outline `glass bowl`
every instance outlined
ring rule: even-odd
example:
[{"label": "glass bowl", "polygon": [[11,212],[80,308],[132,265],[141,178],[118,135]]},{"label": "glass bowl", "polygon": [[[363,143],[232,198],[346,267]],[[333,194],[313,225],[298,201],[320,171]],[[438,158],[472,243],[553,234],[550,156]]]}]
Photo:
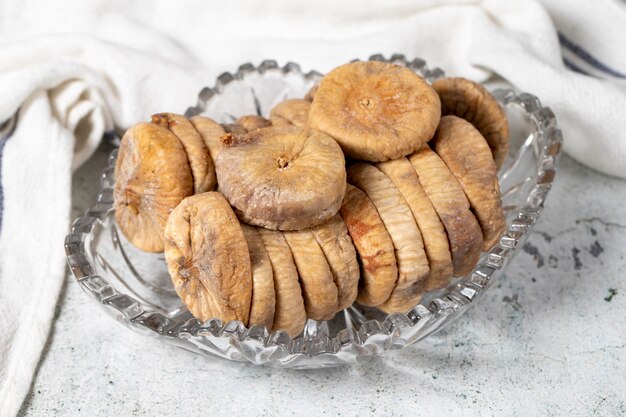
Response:
[{"label": "glass bowl", "polygon": [[[511,135],[510,154],[499,175],[507,229],[498,244],[482,256],[472,273],[451,283],[446,289],[426,294],[421,303],[403,314],[386,315],[375,309],[355,305],[338,313],[333,320],[322,322],[309,320],[302,334],[294,339],[281,331],[269,332],[262,326],[247,327],[236,321],[226,323],[213,319],[203,323],[191,316],[174,291],[166,267],[163,254],[148,254],[135,249],[119,231],[114,220],[113,198],[114,170],[117,151],[113,151],[101,178],[101,188],[96,203],[83,216],[76,219],[64,242],[68,264],[79,285],[116,320],[130,329],[204,355],[279,367],[313,368],[339,365],[356,361],[357,357],[381,354],[391,349],[404,348],[443,328],[464,313],[502,273],[521,247],[541,213],[555,174],[555,163],[562,147],[562,136],[551,110],[542,106],[537,98],[529,94],[500,89],[493,92],[509,116]],[[322,76],[316,71],[304,73],[296,63],[289,63],[281,67],[274,61],[264,61],[258,66],[243,64],[236,72],[220,74],[214,87],[201,90],[197,104],[186,111],[187,116],[203,114],[223,123],[232,121],[242,114],[258,114],[266,116],[274,105],[285,99],[302,97]],[[422,59],[407,60],[404,56],[394,55],[388,59],[376,54],[369,59],[396,63],[412,69],[430,82],[444,75],[440,69],[428,69]]]}]

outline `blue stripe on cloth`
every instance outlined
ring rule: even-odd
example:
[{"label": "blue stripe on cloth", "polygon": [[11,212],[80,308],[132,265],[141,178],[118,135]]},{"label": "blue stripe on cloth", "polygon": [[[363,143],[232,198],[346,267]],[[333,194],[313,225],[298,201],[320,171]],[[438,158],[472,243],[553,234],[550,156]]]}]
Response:
[{"label": "blue stripe on cloth", "polygon": [[3,152],[5,144],[15,131],[18,123],[19,113],[19,108],[14,116],[0,125],[0,233],[2,229],[3,212],[4,206],[4,199],[2,177],[2,168]]},{"label": "blue stripe on cloth", "polygon": [[564,57],[563,56],[563,61],[566,67],[567,67],[573,71],[584,75],[591,76],[591,74],[590,74],[575,64],[571,61]]},{"label": "blue stripe on cloth", "polygon": [[619,78],[626,78],[626,75],[618,71],[611,68],[597,59],[584,49],[578,45],[573,42],[560,32],[558,32],[558,37],[561,45],[569,50],[581,59],[591,66],[609,75]]}]

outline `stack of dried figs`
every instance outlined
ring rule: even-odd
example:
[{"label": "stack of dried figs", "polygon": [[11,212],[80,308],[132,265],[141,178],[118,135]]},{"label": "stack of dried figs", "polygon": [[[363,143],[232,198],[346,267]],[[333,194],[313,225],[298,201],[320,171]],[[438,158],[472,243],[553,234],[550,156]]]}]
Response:
[{"label": "stack of dried figs", "polygon": [[453,277],[467,275],[477,263],[481,251],[490,249],[499,239],[505,226],[497,177],[497,172],[508,152],[508,122],[498,102],[480,85],[461,78],[444,78],[430,84],[406,67],[378,62],[354,62],[334,69],[303,99],[289,99],[275,106],[268,119],[255,115],[243,116],[232,124],[221,125],[206,117],[186,117],[167,113],[152,116],[152,123],[139,123],[128,130],[121,141],[116,168],[115,203],[117,225],[130,242],[144,251],[163,252],[176,291],[197,319],[239,320],[248,326],[258,324],[294,335],[301,333],[307,319],[327,320],[354,302],[389,312],[405,312],[420,301],[423,293],[445,287]]}]

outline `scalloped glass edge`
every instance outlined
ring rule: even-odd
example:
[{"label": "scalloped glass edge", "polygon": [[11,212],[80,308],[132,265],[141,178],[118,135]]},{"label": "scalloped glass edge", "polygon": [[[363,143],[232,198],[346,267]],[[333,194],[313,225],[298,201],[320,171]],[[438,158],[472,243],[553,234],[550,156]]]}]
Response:
[{"label": "scalloped glass edge", "polygon": [[[131,296],[119,292],[98,275],[86,255],[85,242],[95,223],[101,221],[113,208],[114,169],[117,150],[112,152],[101,178],[101,188],[96,204],[75,220],[65,240],[65,249],[70,270],[83,290],[106,308],[111,315],[130,329],[148,335],[160,337],[172,344],[204,355],[268,365],[301,368],[332,366],[353,362],[360,356],[374,355],[409,345],[443,328],[466,311],[489,287],[522,246],[540,215],[555,175],[556,162],[562,147],[562,135],[556,124],[555,116],[548,107],[542,107],[538,97],[525,93],[518,94],[510,89],[500,89],[492,92],[503,106],[519,106],[532,120],[534,127],[532,132],[542,144],[538,154],[539,165],[536,181],[530,192],[525,204],[518,209],[498,244],[485,254],[473,272],[426,305],[420,303],[405,314],[389,314],[383,321],[373,320],[365,321],[359,327],[340,330],[334,337],[327,336],[321,327],[319,334],[304,334],[292,339],[283,331],[268,332],[265,327],[256,325],[249,328],[236,321],[224,324],[214,318],[203,323],[194,318],[181,322],[145,307]],[[185,115],[189,117],[202,112],[210,98],[221,92],[224,86],[252,72],[278,71],[299,74],[307,80],[319,80],[322,75],[314,70],[304,74],[298,64],[290,62],[281,67],[274,60],[265,60],[258,67],[248,63],[241,65],[235,73],[225,73],[219,76],[213,88],[204,88],[200,93],[197,105],[188,109]],[[388,59],[377,54],[368,59],[407,66],[431,82],[445,75],[441,69],[427,69],[425,61],[418,58],[408,61],[403,55],[395,54]]]}]

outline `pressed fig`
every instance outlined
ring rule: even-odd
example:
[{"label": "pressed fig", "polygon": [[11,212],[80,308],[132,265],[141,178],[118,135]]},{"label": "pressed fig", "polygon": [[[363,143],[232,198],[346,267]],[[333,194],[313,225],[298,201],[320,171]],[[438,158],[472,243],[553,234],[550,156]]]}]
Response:
[{"label": "pressed fig", "polygon": [[501,167],[506,159],[509,148],[509,130],[508,121],[505,113],[497,101],[490,92],[481,85],[470,80],[462,78],[443,78],[433,82],[433,87],[440,97],[442,115],[455,115],[468,121],[478,129],[487,142],[491,150],[497,169]]},{"label": "pressed fig", "polygon": [[470,210],[470,205],[461,186],[440,157],[425,144],[420,150],[408,157],[416,172],[420,182],[446,230],[449,240],[452,259],[454,276],[464,276],[470,273],[478,261],[483,243],[482,233],[476,218]]},{"label": "pressed fig", "polygon": [[246,132],[250,132],[259,129],[271,126],[271,122],[267,119],[261,116],[255,115],[246,115],[238,118],[235,122],[235,124],[240,126],[244,128]]},{"label": "pressed fig", "polygon": [[223,129],[224,129],[227,134],[238,135],[244,135],[248,132],[246,128],[239,124],[235,123],[228,123],[226,124],[222,124]]},{"label": "pressed fig", "polygon": [[186,198],[173,210],[168,219],[164,232],[165,257],[170,275],[177,293],[195,317],[202,321],[216,318],[226,323],[232,320],[239,320],[246,326],[249,320],[252,286],[251,265],[248,247],[243,231],[234,213],[226,200],[218,192],[208,192]]},{"label": "pressed fig", "polygon": [[152,116],[152,122],[163,127],[168,129],[179,139],[185,150],[190,166],[194,184],[194,193],[198,194],[216,189],[216,178],[214,166],[208,150],[202,138],[188,119],[181,115],[170,113],[160,113]]},{"label": "pressed fig", "polygon": [[298,271],[307,317],[314,320],[329,320],[337,313],[338,300],[338,291],[327,261],[313,234],[310,230],[300,230],[298,231],[284,231],[283,234],[290,248]]},{"label": "pressed fig", "polygon": [[165,128],[149,123],[139,123],[127,130],[121,141],[115,169],[114,205],[116,223],[126,238],[136,247],[147,252],[162,252],[164,248],[163,243],[163,231],[170,212],[186,197],[193,194],[193,181],[185,150],[175,135]]},{"label": "pressed fig", "polygon": [[340,214],[345,223],[358,255],[360,261],[362,274],[356,301],[367,306],[377,306],[386,301],[395,287],[398,275],[398,270],[393,243],[375,206],[366,194],[360,189],[348,184],[346,193],[340,209]]},{"label": "pressed fig", "polygon": [[348,179],[349,183],[363,190],[371,200],[376,208],[393,242],[398,268],[398,281],[388,300],[376,307],[388,313],[399,312],[405,312],[419,302],[424,291],[424,283],[428,276],[429,270],[428,260],[424,248],[421,235],[410,209],[402,195],[387,176],[373,165],[366,163],[356,163],[348,168]]},{"label": "pressed fig", "polygon": [[271,263],[274,275],[275,295],[276,303],[272,330],[281,330],[287,332],[291,337],[295,337],[301,333],[306,323],[307,318],[296,266],[290,249],[284,237],[281,232],[260,228],[258,230],[261,236]]},{"label": "pressed fig", "polygon": [[227,133],[221,125],[208,117],[200,116],[193,116],[190,120],[193,125],[202,138],[209,151],[212,160],[215,161],[217,156],[223,147],[223,144],[221,138]]},{"label": "pressed fig", "polygon": [[307,124],[309,111],[311,106],[311,102],[303,99],[287,99],[277,105],[271,110],[269,118],[273,126],[290,125],[294,125],[299,127],[303,127]]},{"label": "pressed fig", "polygon": [[346,184],[345,161],[340,148],[332,138],[318,131],[305,131],[293,126],[260,129],[242,136],[225,136],[225,144],[216,161],[219,189],[234,208],[239,218],[248,223],[276,230],[299,230],[317,225],[336,214],[344,196]]},{"label": "pressed fig", "polygon": [[499,240],[505,228],[505,222],[497,175],[497,170],[487,143],[481,134],[468,122],[455,116],[445,116],[441,120],[434,142],[434,149],[460,184],[468,199],[472,210],[476,217],[483,233],[483,250],[487,251]]},{"label": "pressed fig", "polygon": [[275,295],[274,276],[270,259],[261,236],[255,227],[244,224],[241,225],[248,246],[251,264],[252,282],[252,291],[249,320],[247,325],[264,325],[268,330],[272,328],[275,311],[276,299]]},{"label": "pressed fig", "polygon": [[356,255],[356,251],[344,221],[339,214],[337,214],[323,223],[310,229],[323,252],[333,275],[334,281],[338,291],[338,305],[337,310],[341,310],[346,308],[353,304],[357,295],[358,289],[358,284],[360,276],[359,267]]},{"label": "pressed fig", "polygon": [[431,291],[446,287],[452,278],[452,262],[448,238],[444,227],[426,193],[423,188],[415,171],[409,160],[403,157],[398,159],[380,163],[376,166],[390,178],[402,195],[410,208],[420,231],[431,271],[425,283],[425,291]]},{"label": "pressed fig", "polygon": [[424,143],[432,138],[440,117],[440,102],[436,93],[425,80],[408,68],[392,64],[379,62],[354,62],[335,68],[322,79],[316,92],[309,114],[309,127],[323,131],[336,139],[348,157],[376,162],[399,158],[415,151]]}]

